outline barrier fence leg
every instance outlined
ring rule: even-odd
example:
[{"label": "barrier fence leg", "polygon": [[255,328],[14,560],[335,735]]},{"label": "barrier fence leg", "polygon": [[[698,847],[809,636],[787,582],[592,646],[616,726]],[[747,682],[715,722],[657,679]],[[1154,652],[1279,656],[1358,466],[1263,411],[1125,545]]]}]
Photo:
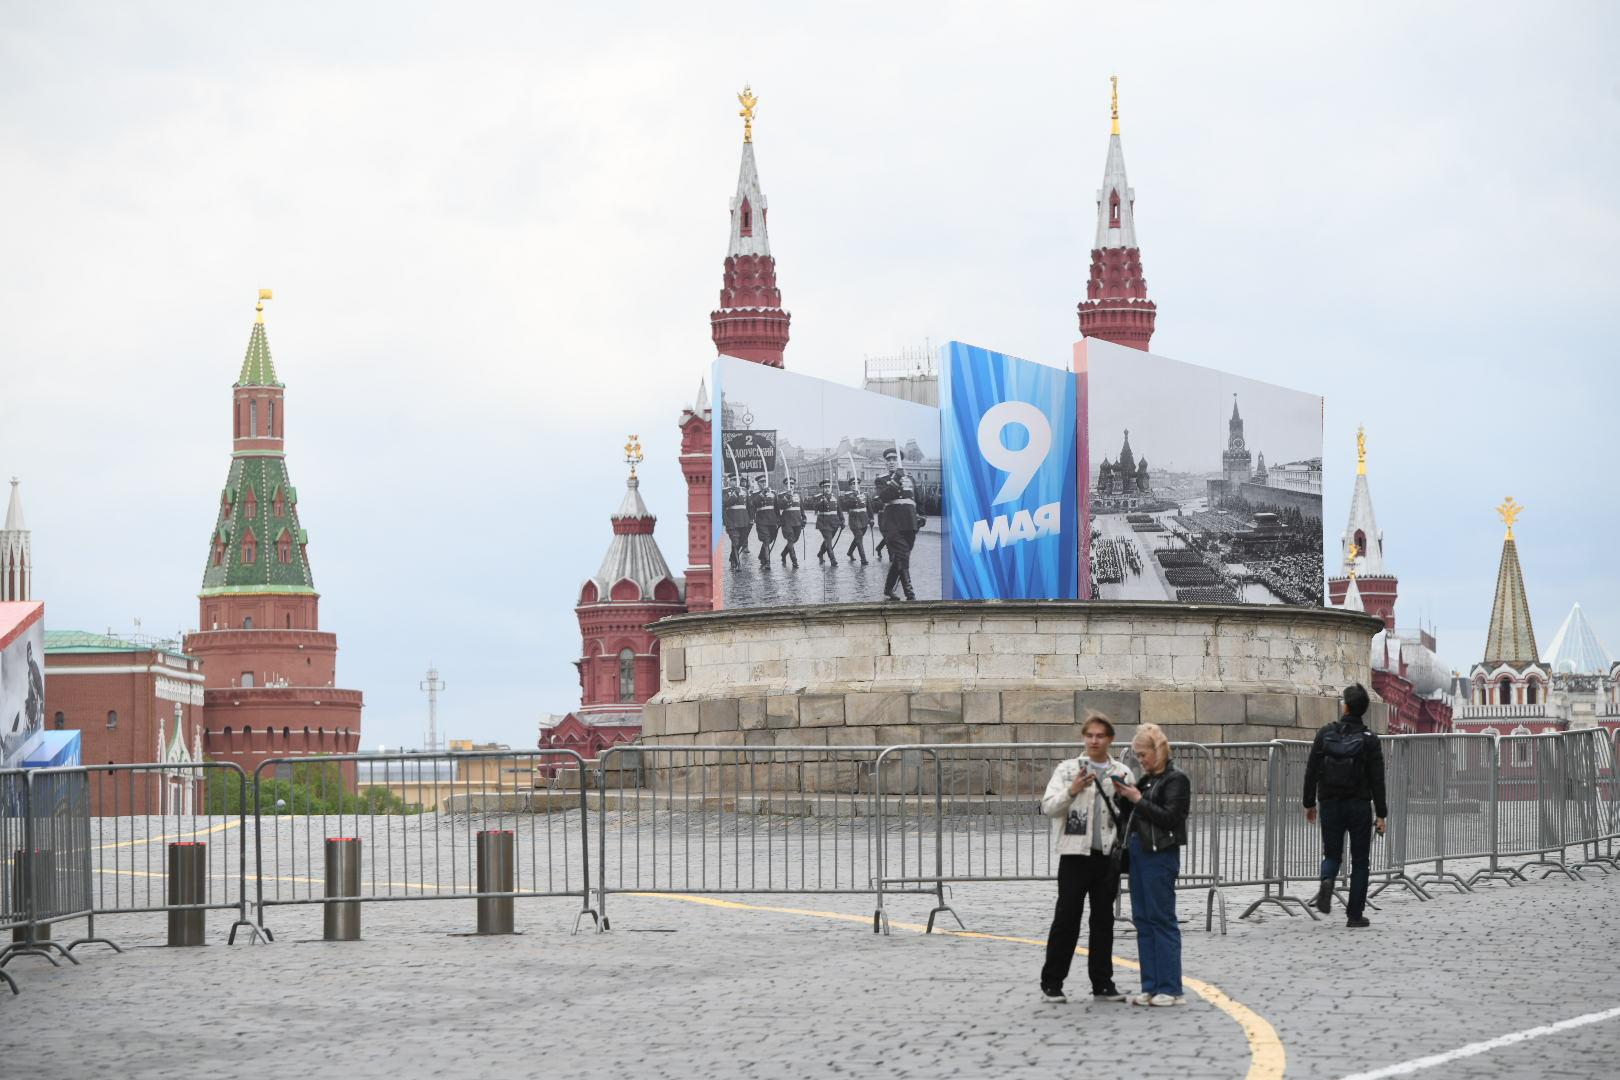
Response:
[{"label": "barrier fence leg", "polygon": [[30,845],[14,852],[13,875],[13,895],[24,898],[25,909],[35,915],[28,924],[14,928],[12,943],[0,951],[0,967],[19,955],[43,956],[55,966],[59,966],[52,950],[76,966],[80,963],[66,948],[51,939],[51,925],[37,921],[38,898],[49,891],[46,885],[54,879],[55,860],[53,851],[33,849]]},{"label": "barrier fence leg", "polygon": [[359,940],[361,936],[361,905],[359,901],[342,899],[360,896],[360,870],[361,840],[357,837],[328,838],[325,842],[325,874],[324,941],[346,941]]},{"label": "barrier fence leg", "polygon": [[16,982],[10,975],[2,970],[0,970],[0,981],[10,988],[15,997],[20,991]]},{"label": "barrier fence leg", "polygon": [[965,930],[965,925],[955,911],[946,903],[943,864],[943,834],[944,830],[943,811],[943,773],[941,760],[938,752],[934,750],[935,778],[935,842],[936,872],[935,905],[928,915],[926,933],[932,933],[936,917],[943,912],[949,912],[960,928]]}]

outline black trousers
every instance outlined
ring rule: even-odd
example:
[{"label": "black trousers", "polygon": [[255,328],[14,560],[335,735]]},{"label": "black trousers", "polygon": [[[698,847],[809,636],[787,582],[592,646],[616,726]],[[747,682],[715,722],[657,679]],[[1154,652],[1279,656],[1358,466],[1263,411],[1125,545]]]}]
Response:
[{"label": "black trousers", "polygon": [[829,529],[817,529],[822,537],[822,541],[817,553],[819,558],[834,554],[834,544],[839,531],[837,527]]},{"label": "black trousers", "polygon": [[1323,856],[1320,875],[1323,880],[1336,880],[1342,864],[1345,835],[1349,834],[1352,865],[1346,915],[1353,919],[1363,916],[1367,897],[1370,871],[1370,851],[1373,822],[1372,805],[1367,799],[1342,799],[1322,798],[1319,804],[1319,818],[1322,836]]},{"label": "black trousers", "polygon": [[902,584],[907,599],[914,599],[913,590],[911,585],[909,561],[917,532],[910,530],[893,530],[882,533],[888,548],[890,565],[886,576],[885,593],[892,593],[897,583]]},{"label": "black trousers", "polygon": [[1048,939],[1045,962],[1041,974],[1042,988],[1061,989],[1069,973],[1079,936],[1080,924],[1087,898],[1091,904],[1089,924],[1087,968],[1093,991],[1103,990],[1113,985],[1112,955],[1114,918],[1113,907],[1119,884],[1106,855],[1064,855],[1060,857],[1058,871],[1058,899]]},{"label": "black trousers", "polygon": [[777,537],[778,529],[776,525],[763,524],[756,522],[756,533],[761,545],[759,560],[762,565],[768,567],[773,548]]},{"label": "black trousers", "polygon": [[740,528],[732,527],[726,530],[730,541],[729,548],[729,562],[734,569],[740,566],[739,556],[747,551],[747,543],[749,532],[749,527],[745,526]]}]

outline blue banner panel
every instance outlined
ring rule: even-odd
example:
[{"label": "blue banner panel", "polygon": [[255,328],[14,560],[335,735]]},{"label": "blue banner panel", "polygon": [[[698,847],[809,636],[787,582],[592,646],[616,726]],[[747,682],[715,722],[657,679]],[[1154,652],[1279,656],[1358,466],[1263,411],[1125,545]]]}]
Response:
[{"label": "blue banner panel", "polygon": [[945,346],[940,380],[945,492],[944,502],[949,561],[944,594],[950,599],[1072,599],[1078,596],[1079,545],[1076,380],[1071,372],[953,341]]}]

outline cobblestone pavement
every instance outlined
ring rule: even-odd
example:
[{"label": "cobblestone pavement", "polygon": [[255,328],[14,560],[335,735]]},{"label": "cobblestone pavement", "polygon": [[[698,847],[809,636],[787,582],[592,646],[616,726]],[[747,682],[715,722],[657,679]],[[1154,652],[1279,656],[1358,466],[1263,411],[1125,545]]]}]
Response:
[{"label": "cobblestone pavement", "polygon": [[[697,898],[614,896],[612,933],[570,935],[574,900],[519,901],[516,938],[455,937],[475,922],[468,900],[369,904],[361,943],[321,943],[319,908],[275,908],[276,945],[225,947],[226,914],[210,914],[210,948],[161,949],[162,914],[103,918],[97,928],[127,945],[123,956],[87,946],[79,968],[20,957],[6,967],[24,986],[21,998],[0,992],[0,1021],[11,1035],[0,1054],[4,1074],[36,1078],[308,1075],[405,1078],[442,1076],[787,1077],[1083,1076],[1088,1077],[1273,1077],[1278,1055],[1255,1052],[1235,1018],[1198,997],[1174,1011],[1077,1002],[1055,1007],[1038,1001],[1036,980],[1052,897],[1049,883],[959,887],[950,898],[976,936],[923,935],[912,929],[928,908],[918,896],[891,897],[892,937],[873,936],[868,897],[791,895]],[[1319,922],[1272,913],[1233,925],[1229,936],[1205,934],[1196,920],[1184,926],[1186,974],[1211,984],[1267,1021],[1282,1043],[1288,1077],[1339,1077],[1620,1004],[1613,959],[1620,947],[1620,876],[1592,872],[1585,881],[1548,880],[1420,901],[1391,891],[1378,899],[1371,931],[1346,931],[1339,915]],[[1422,1071],[1421,1077],[1611,1077],[1620,1058],[1620,1020],[1610,1020]],[[1181,914],[1193,921],[1200,897],[1185,893]],[[1084,996],[1083,962],[1068,987]],[[1122,938],[1115,953],[1133,960],[1134,943]],[[1134,972],[1121,965],[1120,985],[1134,986]],[[1232,893],[1232,915],[1243,909],[1244,893]]]}]

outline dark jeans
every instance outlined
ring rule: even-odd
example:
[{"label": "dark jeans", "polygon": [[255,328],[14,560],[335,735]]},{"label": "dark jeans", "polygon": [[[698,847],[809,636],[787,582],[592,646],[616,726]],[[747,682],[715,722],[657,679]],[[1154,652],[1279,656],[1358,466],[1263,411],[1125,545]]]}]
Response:
[{"label": "dark jeans", "polygon": [[1069,973],[1078,940],[1081,919],[1087,898],[1091,903],[1089,926],[1087,968],[1093,991],[1103,990],[1113,986],[1112,952],[1114,919],[1113,906],[1118,889],[1118,877],[1111,872],[1110,860],[1104,855],[1064,855],[1059,858],[1057,904],[1047,943],[1046,959],[1041,974],[1042,988],[1061,989]]},{"label": "dark jeans", "polygon": [[1149,851],[1134,832],[1129,841],[1129,864],[1128,877],[1133,923],[1137,931],[1142,990],[1147,993],[1182,996],[1181,934],[1176,914],[1175,882],[1179,872],[1179,847],[1157,852]]},{"label": "dark jeans", "polygon": [[1370,850],[1373,822],[1371,802],[1364,799],[1337,799],[1323,798],[1319,805],[1319,817],[1322,836],[1323,858],[1319,876],[1324,880],[1337,879],[1342,863],[1345,833],[1349,833],[1352,865],[1349,897],[1346,909],[1347,917],[1353,919],[1363,916],[1367,897],[1370,867]]}]

